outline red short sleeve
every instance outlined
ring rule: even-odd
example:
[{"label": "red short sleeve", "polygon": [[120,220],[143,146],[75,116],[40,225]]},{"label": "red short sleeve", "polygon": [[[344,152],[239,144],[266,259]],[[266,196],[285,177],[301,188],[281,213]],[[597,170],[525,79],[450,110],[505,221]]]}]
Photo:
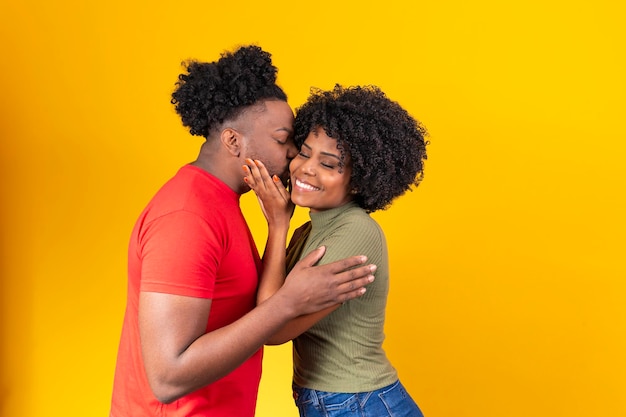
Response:
[{"label": "red short sleeve", "polygon": [[199,216],[193,213],[181,210],[164,215],[145,225],[143,232],[139,238],[139,251],[142,255],[141,266],[142,264],[140,291],[162,292],[180,295],[205,298],[213,298],[214,293],[215,279],[219,265],[219,261],[223,256],[223,243],[218,233],[214,230]]}]

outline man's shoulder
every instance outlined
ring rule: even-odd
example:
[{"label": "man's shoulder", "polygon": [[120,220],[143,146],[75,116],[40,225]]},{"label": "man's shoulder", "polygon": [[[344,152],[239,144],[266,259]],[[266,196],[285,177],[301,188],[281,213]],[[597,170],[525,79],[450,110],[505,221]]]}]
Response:
[{"label": "man's shoulder", "polygon": [[157,191],[148,206],[154,210],[163,212],[188,211],[203,216],[223,213],[228,214],[229,210],[238,206],[236,197],[231,189],[225,189],[225,185],[215,178],[197,168],[188,165],[183,167]]}]

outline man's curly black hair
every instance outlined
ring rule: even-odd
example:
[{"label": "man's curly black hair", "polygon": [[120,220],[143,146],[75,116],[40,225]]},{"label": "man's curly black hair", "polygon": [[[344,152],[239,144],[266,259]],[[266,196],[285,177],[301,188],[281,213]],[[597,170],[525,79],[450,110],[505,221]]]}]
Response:
[{"label": "man's curly black hair", "polygon": [[337,83],[332,91],[313,89],[307,102],[297,109],[295,121],[295,142],[299,149],[310,132],[321,126],[329,137],[336,139],[343,161],[347,152],[351,156],[352,169],[350,184],[355,193],[354,201],[368,212],[387,209],[394,199],[420,183],[423,177],[424,162],[427,158],[425,137],[427,134],[426,129],[396,102],[391,100],[376,86],[343,87]]},{"label": "man's curly black hair", "polygon": [[283,90],[276,84],[276,67],[272,65],[271,54],[254,45],[241,47],[233,52],[224,52],[218,61],[209,63],[194,61],[183,63],[187,72],[179,75],[171,101],[182,120],[183,125],[189,128],[192,135],[208,137],[212,130],[219,127],[225,120],[234,119],[246,108],[262,100],[276,100],[287,101],[287,97]]}]

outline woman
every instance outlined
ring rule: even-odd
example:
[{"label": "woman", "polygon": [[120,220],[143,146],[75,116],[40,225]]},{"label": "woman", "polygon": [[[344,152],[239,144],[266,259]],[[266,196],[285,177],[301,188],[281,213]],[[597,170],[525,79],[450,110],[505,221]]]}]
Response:
[{"label": "woman", "polygon": [[[262,162],[249,160],[244,168],[246,182],[257,194],[269,224],[268,243],[263,261],[265,268],[257,299],[262,302],[280,288],[289,269],[300,258],[321,245],[326,246],[326,252],[320,263],[328,263],[352,254],[366,254],[368,262],[376,265],[375,278],[363,296],[293,321],[272,338],[271,343],[282,343],[293,338],[294,375],[293,380],[294,397],[301,416],[422,416],[421,411],[404,389],[395,370],[382,348],[385,311],[389,281],[387,249],[383,231],[369,213],[388,208],[393,200],[421,182],[426,154],[425,129],[399,105],[374,86],[344,88],[338,85],[331,91],[314,91],[306,103],[298,109],[295,124],[295,142],[300,152],[290,163],[290,196],[277,177],[270,178]],[[285,256],[283,249],[294,204],[310,209],[310,221],[295,231]]]}]

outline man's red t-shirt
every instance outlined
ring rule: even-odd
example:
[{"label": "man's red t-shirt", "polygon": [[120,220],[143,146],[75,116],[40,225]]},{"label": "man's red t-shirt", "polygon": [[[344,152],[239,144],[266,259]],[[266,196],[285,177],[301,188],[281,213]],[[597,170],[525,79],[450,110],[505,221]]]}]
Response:
[{"label": "man's red t-shirt", "polygon": [[156,292],[213,299],[206,329],[209,332],[234,322],[255,307],[261,263],[257,249],[239,206],[239,196],[224,183],[202,169],[188,165],[181,168],[176,175],[161,188],[141,214],[131,235],[128,257],[128,287],[127,304],[118,355],[114,383],[111,412],[112,417],[169,416],[196,416],[245,417],[254,415],[258,388],[261,375],[262,349],[231,373],[214,383],[189,394],[170,404],[160,403],[154,396],[148,384],[142,359],[138,323],[138,303],[140,291]]}]

